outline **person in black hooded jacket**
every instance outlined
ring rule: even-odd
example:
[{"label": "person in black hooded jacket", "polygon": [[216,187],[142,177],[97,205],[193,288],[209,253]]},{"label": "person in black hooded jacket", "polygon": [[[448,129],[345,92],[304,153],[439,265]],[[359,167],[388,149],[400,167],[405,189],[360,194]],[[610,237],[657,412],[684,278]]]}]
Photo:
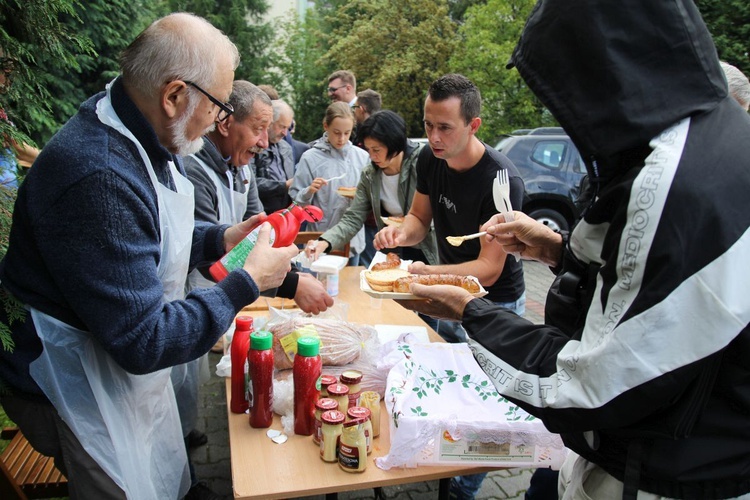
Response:
[{"label": "person in black hooded jacket", "polygon": [[560,433],[571,453],[561,471],[561,498],[750,498],[750,266],[750,118],[729,95],[713,42],[692,0],[541,1],[534,7],[510,62],[571,136],[585,161],[591,183],[591,202],[568,239],[515,211],[516,222],[504,223],[496,216],[482,228],[508,251],[549,264],[558,274],[546,302],[546,325],[535,325],[483,299],[476,299],[456,287],[412,285],[412,292],[428,299],[403,303],[426,314],[462,320],[476,358],[501,393],[544,421],[550,431]]}]

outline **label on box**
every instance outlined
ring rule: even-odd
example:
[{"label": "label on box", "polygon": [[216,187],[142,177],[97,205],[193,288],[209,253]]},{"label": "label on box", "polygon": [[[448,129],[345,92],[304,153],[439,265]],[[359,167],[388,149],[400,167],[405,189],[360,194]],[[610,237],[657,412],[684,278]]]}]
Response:
[{"label": "label on box", "polygon": [[509,443],[481,442],[476,440],[462,439],[453,439],[448,432],[444,431],[440,439],[439,460],[450,462],[496,462],[533,463],[535,456],[535,446],[513,445]]}]

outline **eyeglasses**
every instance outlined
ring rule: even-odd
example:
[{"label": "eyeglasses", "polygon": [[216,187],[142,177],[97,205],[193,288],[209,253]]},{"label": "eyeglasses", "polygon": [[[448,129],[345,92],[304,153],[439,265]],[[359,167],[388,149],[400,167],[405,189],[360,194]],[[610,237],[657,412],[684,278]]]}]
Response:
[{"label": "eyeglasses", "polygon": [[192,81],[183,81],[188,85],[192,86],[197,90],[202,93],[214,104],[220,108],[219,112],[217,115],[217,121],[221,122],[227,119],[234,112],[234,108],[231,104],[227,102],[225,103],[220,101]]},{"label": "eyeglasses", "polygon": [[328,93],[331,94],[335,93],[338,90],[347,86],[346,84],[338,87],[328,87],[327,90]]}]

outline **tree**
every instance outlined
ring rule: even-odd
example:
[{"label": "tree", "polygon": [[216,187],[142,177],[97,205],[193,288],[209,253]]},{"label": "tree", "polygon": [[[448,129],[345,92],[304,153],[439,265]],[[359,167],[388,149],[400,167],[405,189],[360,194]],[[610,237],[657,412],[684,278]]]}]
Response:
[{"label": "tree", "polygon": [[466,75],[479,87],[483,98],[483,123],[478,132],[479,137],[493,144],[498,137],[517,128],[535,127],[556,125],[554,118],[528,88],[516,70],[507,70],[506,65],[515,47],[535,1],[531,0],[489,0],[484,4],[478,4],[468,8],[465,14],[464,23],[459,30],[462,41],[462,50],[450,59],[450,70]]},{"label": "tree", "polygon": [[[58,16],[64,15],[75,16],[74,6],[78,5],[72,0],[27,0],[23,2],[10,0],[0,0],[0,48],[3,56],[15,60],[14,81],[5,94],[0,94],[0,107],[6,110],[16,126],[5,120],[0,120],[0,135],[5,143],[15,141],[19,143],[31,142],[27,134],[35,120],[43,120],[50,116],[50,92],[39,76],[46,70],[38,65],[40,58],[50,56],[51,64],[61,67],[77,67],[76,54],[93,54],[90,41],[70,30],[58,21]],[[0,186],[0,259],[4,256],[7,249],[15,192]],[[0,300],[10,320],[20,320],[23,316],[23,308],[15,299],[4,292],[0,292]],[[0,342],[4,349],[13,349],[13,344],[7,324],[0,324]]]},{"label": "tree", "polygon": [[53,121],[50,104],[53,100],[46,76],[50,67],[80,69],[76,56],[84,54],[95,55],[91,42],[68,25],[59,21],[60,16],[78,20],[75,7],[79,5],[75,0],[30,0],[26,1],[0,0],[0,46],[5,56],[15,60],[14,81],[5,95],[0,95],[1,104],[16,127],[0,119],[0,133],[5,141],[32,142],[28,134]]},{"label": "tree", "polygon": [[327,76],[336,69],[329,63],[324,63],[322,59],[329,47],[327,37],[323,36],[326,10],[311,9],[302,23],[294,16],[281,21],[277,27],[276,32],[285,34],[284,38],[278,38],[274,50],[273,61],[279,72],[276,76],[277,88],[295,111],[295,128],[294,135],[297,139],[308,142],[322,136],[322,121],[326,107],[330,102],[324,90]]},{"label": "tree", "polygon": [[700,11],[705,22],[714,39],[719,58],[735,66],[745,74],[750,76],[750,57],[747,49],[750,38],[750,4],[745,0],[696,0],[695,2]]},{"label": "tree", "polygon": [[418,137],[423,136],[423,105],[425,93],[431,82],[448,71],[447,61],[457,48],[456,24],[448,16],[448,1],[414,0],[354,0],[338,8],[335,13],[335,23],[330,33],[330,47],[324,59],[333,62],[335,66],[354,72],[358,81],[358,90],[370,88],[381,93],[383,100],[383,107],[398,112],[406,121],[408,135]]},{"label": "tree", "polygon": [[126,0],[90,1],[85,6],[77,4],[74,13],[61,16],[61,21],[69,30],[74,31],[90,40],[95,52],[76,54],[76,65],[64,66],[55,65],[51,55],[40,56],[40,66],[48,70],[39,75],[40,82],[50,91],[51,97],[49,103],[51,114],[49,118],[33,123],[31,132],[34,140],[41,144],[45,143],[77,110],[80,104],[89,97],[103,90],[107,84],[119,74],[118,56],[123,49],[149,24],[159,16],[156,9],[157,4],[146,4]]},{"label": "tree", "polygon": [[238,48],[241,56],[240,64],[235,73],[235,78],[250,81],[257,84],[267,82],[268,70],[272,64],[269,56],[268,47],[272,40],[273,35],[270,24],[261,21],[268,10],[268,3],[264,0],[166,0],[172,12],[179,11],[191,12],[206,19],[212,24],[224,32]]}]

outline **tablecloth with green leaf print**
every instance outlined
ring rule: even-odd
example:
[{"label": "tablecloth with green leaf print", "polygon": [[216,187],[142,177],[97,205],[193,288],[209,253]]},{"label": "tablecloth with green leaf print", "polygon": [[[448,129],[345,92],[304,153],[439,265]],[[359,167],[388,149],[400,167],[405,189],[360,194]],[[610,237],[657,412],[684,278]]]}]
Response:
[{"label": "tablecloth with green leaf print", "polygon": [[388,455],[376,459],[377,466],[384,469],[403,466],[464,464],[468,462],[499,467],[534,466],[559,467],[564,457],[565,451],[560,437],[547,431],[543,423],[500,395],[475,360],[467,344],[430,343],[426,344],[394,342],[390,358],[397,356],[398,360],[389,372],[384,400],[389,419],[391,443]]}]

